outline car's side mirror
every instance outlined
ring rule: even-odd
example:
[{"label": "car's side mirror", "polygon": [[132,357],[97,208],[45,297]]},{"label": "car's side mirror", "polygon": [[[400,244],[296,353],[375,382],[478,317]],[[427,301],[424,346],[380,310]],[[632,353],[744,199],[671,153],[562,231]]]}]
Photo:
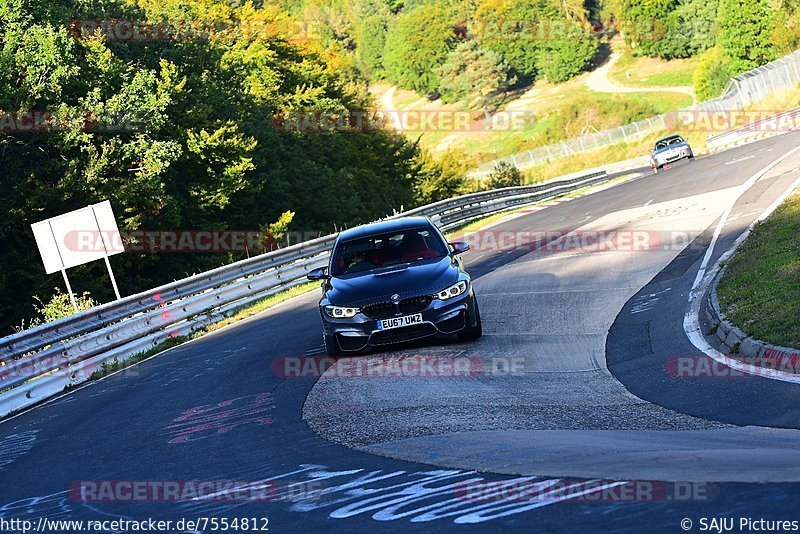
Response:
[{"label": "car's side mirror", "polygon": [[460,254],[469,250],[471,246],[465,242],[454,242],[448,244],[452,247],[453,254]]},{"label": "car's side mirror", "polygon": [[330,278],[327,272],[327,267],[317,268],[312,270],[308,272],[307,277],[310,280],[326,280]]}]

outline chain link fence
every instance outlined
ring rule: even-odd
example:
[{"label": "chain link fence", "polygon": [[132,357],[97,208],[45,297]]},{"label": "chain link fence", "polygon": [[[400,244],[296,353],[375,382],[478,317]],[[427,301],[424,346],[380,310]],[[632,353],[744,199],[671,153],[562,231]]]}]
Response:
[{"label": "chain link fence", "polygon": [[558,158],[631,141],[653,132],[671,129],[693,122],[704,112],[726,112],[742,110],[778,91],[793,88],[800,84],[800,50],[731,79],[722,95],[716,98],[699,103],[691,107],[660,115],[606,130],[587,134],[571,139],[526,151],[485,163],[469,173],[469,177],[480,178],[489,175],[501,161],[514,165],[521,170]]}]

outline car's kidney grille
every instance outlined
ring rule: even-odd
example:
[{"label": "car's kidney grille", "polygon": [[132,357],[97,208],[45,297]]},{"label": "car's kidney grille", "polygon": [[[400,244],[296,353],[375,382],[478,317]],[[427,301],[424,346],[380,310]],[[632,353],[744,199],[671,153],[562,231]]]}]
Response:
[{"label": "car's kidney grille", "polygon": [[396,313],[395,305],[390,302],[385,302],[367,306],[362,309],[362,312],[369,317],[373,319],[384,319],[393,317]]},{"label": "car's kidney grille", "polygon": [[400,312],[404,314],[415,313],[422,311],[428,307],[432,300],[432,296],[419,296],[405,299],[400,301],[399,306]]},{"label": "car's kidney grille", "polygon": [[394,303],[388,302],[379,303],[367,306],[362,309],[362,312],[369,317],[377,320],[390,318],[400,314],[408,314],[421,312],[429,306],[432,300],[432,296],[418,296],[404,299],[400,301],[396,308]]}]

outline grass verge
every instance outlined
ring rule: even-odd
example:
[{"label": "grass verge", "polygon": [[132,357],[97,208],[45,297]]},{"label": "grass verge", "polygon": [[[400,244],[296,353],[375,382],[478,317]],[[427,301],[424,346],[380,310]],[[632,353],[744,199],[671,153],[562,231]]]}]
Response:
[{"label": "grass verge", "polygon": [[728,319],[749,335],[762,341],[787,347],[800,348],[800,191],[791,196],[766,220],[756,226],[729,263],[717,289],[720,305]]},{"label": "grass verge", "polygon": [[624,49],[619,60],[609,72],[609,77],[620,84],[633,87],[659,87],[692,86],[694,72],[699,62],[699,58],[678,59],[666,60],[644,56],[636,56],[628,49]]}]

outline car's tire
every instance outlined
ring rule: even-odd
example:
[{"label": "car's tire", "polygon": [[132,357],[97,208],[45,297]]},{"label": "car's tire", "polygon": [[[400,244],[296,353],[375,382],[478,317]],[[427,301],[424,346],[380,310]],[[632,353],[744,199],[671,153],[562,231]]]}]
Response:
[{"label": "car's tire", "polygon": [[474,341],[478,339],[482,336],[482,327],[480,313],[478,306],[477,300],[475,300],[475,308],[476,322],[475,326],[465,328],[465,329],[458,334],[458,338],[462,341]]}]

